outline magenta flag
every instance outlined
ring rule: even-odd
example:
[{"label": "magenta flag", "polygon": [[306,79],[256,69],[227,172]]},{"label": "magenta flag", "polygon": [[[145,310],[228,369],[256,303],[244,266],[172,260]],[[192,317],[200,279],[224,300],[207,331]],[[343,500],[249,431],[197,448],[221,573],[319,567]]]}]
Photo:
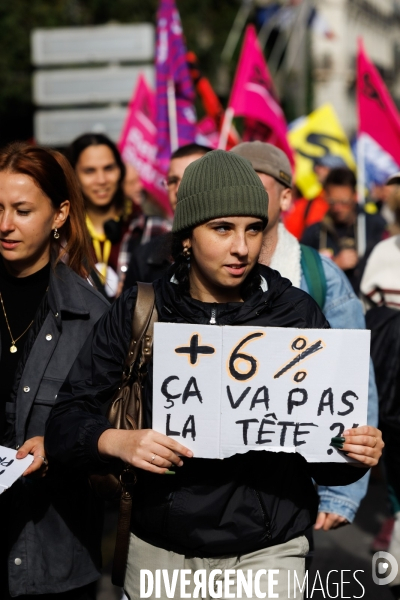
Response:
[{"label": "magenta flag", "polygon": [[180,17],[174,0],[160,0],[157,16],[156,67],[156,92],[157,104],[156,117],[158,156],[161,170],[166,173],[171,153],[179,147],[186,144],[194,142],[195,138],[196,117],[194,105],[195,93],[186,58],[186,48],[184,42]]},{"label": "magenta flag", "polygon": [[217,127],[216,120],[211,115],[206,115],[197,123],[196,128],[196,137],[195,141],[200,144],[209,147],[213,149],[217,149],[220,135],[220,133]]},{"label": "magenta flag", "polygon": [[359,39],[357,65],[357,96],[359,127],[359,134],[367,134],[393,158],[396,163],[400,165],[400,116],[394,103],[378,71],[370,61],[364,49],[362,41]]},{"label": "magenta flag", "polygon": [[[256,31],[254,25],[248,25],[245,34],[228,108],[233,109],[235,116],[242,116],[249,120],[249,127],[254,133],[245,134],[246,140],[258,139],[272,143],[284,151],[294,166],[293,154],[287,139],[287,126],[284,114],[275,95],[273,83],[269,70],[262,51],[257,39]],[[256,123],[264,125],[256,133]]]},{"label": "magenta flag", "polygon": [[166,190],[163,184],[164,175],[160,170],[157,163],[157,146],[156,135],[157,131],[155,125],[156,111],[155,94],[148,85],[143,75],[140,75],[131,101],[128,107],[127,115],[118,145],[124,162],[132,165],[137,169],[142,185],[151,195],[155,197],[164,209],[170,214],[171,210]]}]

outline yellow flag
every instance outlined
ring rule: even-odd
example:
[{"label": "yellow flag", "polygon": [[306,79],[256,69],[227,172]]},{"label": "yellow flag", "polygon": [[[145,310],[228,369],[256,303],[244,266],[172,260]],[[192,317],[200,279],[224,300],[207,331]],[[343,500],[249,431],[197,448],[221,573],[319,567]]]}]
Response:
[{"label": "yellow flag", "polygon": [[305,198],[313,198],[320,193],[321,187],[313,170],[315,160],[329,154],[341,157],[350,169],[355,170],[355,164],[350,145],[331,104],[325,104],[304,119],[288,133],[289,142],[295,152],[295,182]]}]

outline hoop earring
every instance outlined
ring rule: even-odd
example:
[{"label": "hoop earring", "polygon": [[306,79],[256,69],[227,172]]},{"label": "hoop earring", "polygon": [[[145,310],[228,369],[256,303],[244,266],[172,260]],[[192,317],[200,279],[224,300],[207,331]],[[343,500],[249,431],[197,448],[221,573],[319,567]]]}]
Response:
[{"label": "hoop earring", "polygon": [[58,232],[57,228],[55,228],[53,234],[54,239],[59,239],[60,235]]},{"label": "hoop earring", "polygon": [[191,248],[189,247],[184,247],[182,253],[182,254],[185,259],[185,260],[189,261],[191,257]]}]

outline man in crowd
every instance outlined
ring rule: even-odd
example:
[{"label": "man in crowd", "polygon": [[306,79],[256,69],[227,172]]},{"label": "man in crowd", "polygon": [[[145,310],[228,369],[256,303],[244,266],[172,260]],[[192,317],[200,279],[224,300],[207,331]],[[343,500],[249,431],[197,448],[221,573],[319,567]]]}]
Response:
[{"label": "man in crowd", "polygon": [[318,180],[322,187],[320,193],[315,197],[310,199],[304,198],[300,198],[294,202],[284,220],[285,228],[298,239],[301,239],[305,229],[313,224],[321,221],[329,209],[329,205],[325,198],[325,193],[323,187],[326,179],[332,169],[346,167],[346,164],[341,157],[330,154],[327,154],[316,159],[314,165],[314,171]]},{"label": "man in crowd", "polygon": [[312,225],[306,229],[301,239],[303,243],[314,248],[324,255],[330,258],[344,271],[353,287],[354,291],[358,293],[361,278],[366,259],[375,245],[382,240],[386,225],[384,219],[378,214],[366,214],[366,254],[360,259],[357,252],[357,216],[360,209],[357,202],[356,185],[356,179],[354,173],[349,168],[338,168],[332,170],[328,175],[324,184],[325,196],[329,206],[329,210],[321,221]]},{"label": "man in crowd", "polygon": [[[117,295],[118,296],[122,290],[129,264],[132,257],[136,255],[140,248],[151,240],[155,240],[171,231],[173,221],[157,214],[148,214],[148,210],[149,206],[145,206],[145,201],[146,195],[143,191],[138,174],[135,168],[127,164],[127,178],[124,182],[124,193],[127,199],[131,200],[135,217],[131,222],[127,231],[122,239],[118,258],[118,267],[119,285]],[[151,207],[152,203],[147,204]]]},{"label": "man in crowd", "polygon": [[[288,232],[280,221],[281,211],[287,210],[291,201],[291,190],[292,176],[290,163],[286,155],[279,149],[269,144],[260,142],[249,142],[237,145],[232,151],[249,160],[260,178],[269,196],[269,220],[264,236],[264,241],[259,261],[277,270],[285,277],[291,280],[292,284],[311,294],[318,302],[332,328],[366,328],[361,305],[344,275],[332,260],[300,245],[296,238]],[[369,474],[356,483],[343,487],[319,487],[320,503],[318,516],[315,528],[328,530],[353,521],[356,511],[367,490]],[[371,365],[369,383],[368,412],[368,424],[377,425],[378,402],[373,370]]]},{"label": "man in crowd", "polygon": [[[165,234],[137,248],[136,252],[132,256],[126,274],[124,285],[124,290],[134,285],[136,281],[147,282],[151,282],[161,276],[170,263],[170,249],[171,235]],[[180,147],[172,154],[166,180],[166,185],[171,206],[174,212],[177,202],[177,194],[182,177],[185,170],[188,165],[208,152],[211,148],[194,143]]]}]

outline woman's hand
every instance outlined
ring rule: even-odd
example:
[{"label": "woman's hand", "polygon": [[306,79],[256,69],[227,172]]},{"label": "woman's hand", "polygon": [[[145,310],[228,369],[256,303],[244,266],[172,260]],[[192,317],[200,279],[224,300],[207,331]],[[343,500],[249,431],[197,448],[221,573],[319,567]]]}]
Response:
[{"label": "woman's hand", "polygon": [[23,474],[25,476],[35,473],[35,476],[44,477],[48,469],[48,462],[46,458],[44,446],[44,436],[36,436],[28,440],[21,446],[16,455],[17,459],[25,458],[28,454],[32,454],[34,456],[34,460],[31,465],[27,468]]},{"label": "woman's hand", "polygon": [[99,453],[105,456],[118,458],[131,465],[141,469],[160,474],[164,473],[173,465],[180,467],[184,464],[180,456],[192,457],[193,453],[187,448],[176,441],[166,436],[151,429],[147,429],[132,431],[127,430],[107,429],[100,437],[98,441],[98,447]]},{"label": "woman's hand", "polygon": [[384,444],[381,431],[374,427],[366,425],[344,431],[342,435],[341,442],[334,444],[341,450],[346,453],[348,457],[355,459],[360,462],[363,466],[372,467],[376,465],[381,457]]}]

